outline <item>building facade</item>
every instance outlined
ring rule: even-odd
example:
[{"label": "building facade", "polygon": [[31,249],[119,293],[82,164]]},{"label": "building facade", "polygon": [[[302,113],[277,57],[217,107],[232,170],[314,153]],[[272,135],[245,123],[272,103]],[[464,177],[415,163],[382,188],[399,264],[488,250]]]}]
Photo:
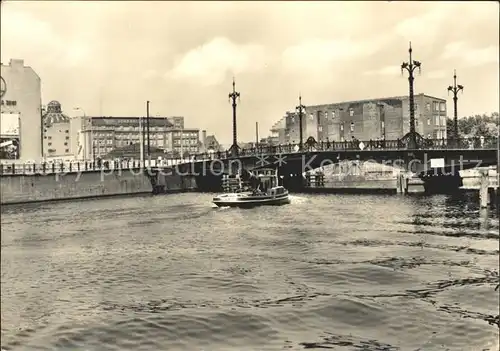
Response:
[{"label": "building facade", "polygon": [[32,68],[24,65],[24,60],[18,59],[12,59],[8,65],[1,64],[0,75],[1,114],[0,125],[0,159],[18,159],[22,161],[39,161],[42,157],[42,122],[41,99],[41,79]]},{"label": "building facade", "polygon": [[[350,140],[354,137],[360,140],[367,140],[381,138],[388,140],[395,140],[402,137],[409,132],[409,123],[410,117],[408,96],[395,97],[344,102],[331,104],[307,106],[303,115],[303,141],[312,136],[316,141],[341,141]],[[446,138],[446,117],[447,113],[446,100],[422,94],[414,96],[415,106],[415,117],[416,131],[424,137],[429,138]],[[270,131],[278,134],[280,144],[299,143],[299,118],[297,112],[287,112],[279,130],[275,129]]]},{"label": "building facade", "polygon": [[[146,117],[107,117],[81,116],[74,119],[73,133],[80,136],[75,138],[74,147],[77,151],[77,159],[92,160],[98,158],[103,158],[113,150],[136,144],[140,145],[144,137],[144,145],[147,145]],[[199,130],[195,128],[184,128],[184,117],[149,117],[149,144],[151,148],[162,149],[166,155],[178,156],[187,153],[197,153],[199,149]]]},{"label": "building facade", "polygon": [[50,158],[68,157],[74,155],[74,150],[72,149],[71,134],[71,125],[70,118],[62,112],[61,104],[57,101],[51,101],[47,106],[46,110],[42,111],[43,133],[43,156],[45,159]]},{"label": "building facade", "polygon": [[208,135],[207,137],[207,133],[206,130],[202,130],[199,152],[201,153],[205,153],[223,151],[222,147],[216,138],[215,135]]}]

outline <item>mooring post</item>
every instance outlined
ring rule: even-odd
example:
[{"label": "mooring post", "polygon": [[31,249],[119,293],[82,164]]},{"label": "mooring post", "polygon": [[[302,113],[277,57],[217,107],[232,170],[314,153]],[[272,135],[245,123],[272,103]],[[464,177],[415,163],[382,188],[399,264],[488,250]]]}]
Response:
[{"label": "mooring post", "polygon": [[396,191],[399,195],[401,192],[402,187],[401,178],[401,172],[399,172],[398,174],[397,172],[396,183]]},{"label": "mooring post", "polygon": [[479,194],[480,206],[481,208],[485,208],[488,206],[490,198],[488,189],[489,187],[489,174],[488,169],[481,169],[480,172],[480,189]]},{"label": "mooring post", "polygon": [[397,193],[402,194],[407,194],[408,192],[408,188],[409,180],[404,172],[400,172],[398,175],[397,180]]}]

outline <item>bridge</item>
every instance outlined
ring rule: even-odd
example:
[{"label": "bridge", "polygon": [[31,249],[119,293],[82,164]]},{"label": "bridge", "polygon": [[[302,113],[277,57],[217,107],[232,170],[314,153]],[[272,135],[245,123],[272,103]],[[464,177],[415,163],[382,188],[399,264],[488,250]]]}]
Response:
[{"label": "bridge", "polygon": [[[298,175],[297,162],[301,162],[302,173],[320,167],[346,160],[372,161],[402,167],[414,173],[420,173],[426,171],[433,171],[438,168],[442,171],[454,166],[462,165],[463,169],[496,164],[497,160],[497,138],[489,138],[482,140],[453,140],[439,139],[427,140],[422,148],[411,149],[402,144],[401,140],[389,141],[362,141],[355,144],[351,142],[323,143],[317,143],[313,145],[306,145],[301,149],[299,144],[268,146],[246,149],[240,149],[236,157],[231,150],[227,151],[207,153],[192,155],[187,159],[174,162],[176,167],[180,171],[191,169],[197,170],[204,165],[211,164],[213,170],[218,171],[224,168],[227,172],[232,164],[250,168],[274,165],[285,170],[294,170]],[[443,164],[437,167],[431,167],[431,160],[441,159]]]},{"label": "bridge", "polygon": [[478,138],[476,139],[426,139],[417,144],[417,148],[409,148],[405,140],[382,141],[339,142],[333,143],[307,143],[302,147],[298,144],[271,146],[265,146],[248,149],[239,149],[236,155],[233,150],[211,153],[192,155],[188,161],[178,162],[175,166],[155,167],[157,172],[177,172],[183,174],[191,174],[199,177],[199,183],[203,183],[203,179],[218,178],[223,173],[236,173],[240,168],[253,169],[261,167],[275,167],[283,177],[283,182],[294,187],[299,185],[290,183],[292,177],[295,182],[300,182],[305,172],[341,162],[346,161],[374,162],[390,166],[415,175],[433,187],[450,187],[455,188],[461,185],[459,171],[474,168],[495,165],[498,161],[498,138]]},{"label": "bridge", "polygon": [[498,138],[478,138],[476,139],[456,139],[450,140],[442,139],[422,140],[417,148],[410,148],[404,140],[382,141],[338,142],[326,143],[306,142],[302,147],[298,144],[268,146],[246,149],[238,149],[236,155],[233,148],[227,151],[193,154],[185,157],[153,160],[106,160],[87,162],[74,160],[57,163],[16,163],[0,164],[0,175],[29,175],[38,174],[42,175],[64,173],[90,172],[116,170],[126,170],[145,171],[151,175],[153,187],[160,181],[159,176],[176,173],[195,177],[200,190],[217,190],[220,185],[222,173],[234,173],[241,168],[252,169],[263,167],[275,167],[283,178],[283,184],[293,190],[303,188],[303,173],[344,161],[372,162],[386,165],[414,175],[423,180],[430,188],[455,189],[461,185],[460,171],[472,168],[494,165],[498,163]]}]

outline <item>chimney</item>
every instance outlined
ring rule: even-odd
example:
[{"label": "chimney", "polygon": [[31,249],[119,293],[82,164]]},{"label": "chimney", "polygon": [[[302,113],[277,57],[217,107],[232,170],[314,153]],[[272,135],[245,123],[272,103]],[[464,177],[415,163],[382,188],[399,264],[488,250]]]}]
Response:
[{"label": "chimney", "polygon": [[206,130],[202,130],[202,140],[201,140],[204,147],[206,147],[206,139],[207,135]]},{"label": "chimney", "polygon": [[10,59],[9,65],[14,68],[23,68],[24,66],[24,60],[22,59]]}]

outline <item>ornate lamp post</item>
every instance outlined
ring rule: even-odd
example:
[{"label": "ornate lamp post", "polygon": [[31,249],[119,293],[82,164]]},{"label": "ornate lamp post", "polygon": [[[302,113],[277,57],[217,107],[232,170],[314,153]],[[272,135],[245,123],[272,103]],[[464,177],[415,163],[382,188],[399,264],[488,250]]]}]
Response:
[{"label": "ornate lamp post", "polygon": [[235,81],[233,77],[233,89],[232,93],[229,94],[229,98],[232,100],[233,116],[233,142],[231,148],[230,148],[232,157],[236,157],[238,155],[238,151],[237,136],[236,112],[237,105],[236,100],[240,98],[240,93],[235,90]]},{"label": "ornate lamp post", "polygon": [[449,94],[450,90],[453,94],[454,108],[454,129],[453,136],[457,141],[459,137],[458,132],[458,113],[457,108],[458,94],[461,90],[463,92],[464,87],[461,85],[457,85],[457,79],[456,70],[454,70],[454,82],[453,86],[449,86],[447,89]]},{"label": "ornate lamp post", "polygon": [[302,104],[301,99],[301,95],[299,95],[299,104],[300,105],[296,106],[296,111],[298,111],[299,117],[299,150],[302,151],[303,149],[303,111],[305,110],[305,106],[303,105]]},{"label": "ornate lamp post", "polygon": [[416,139],[417,135],[415,128],[415,118],[414,95],[414,90],[413,86],[414,80],[414,71],[418,68],[420,74],[421,67],[421,63],[418,61],[412,59],[412,50],[411,43],[410,41],[409,50],[409,62],[403,62],[401,66],[401,72],[403,75],[403,70],[407,70],[409,74],[409,79],[408,77],[409,85],[409,98],[410,120],[410,132],[403,138],[405,139],[409,136],[409,141],[408,146],[411,150],[417,148],[417,143]]}]

